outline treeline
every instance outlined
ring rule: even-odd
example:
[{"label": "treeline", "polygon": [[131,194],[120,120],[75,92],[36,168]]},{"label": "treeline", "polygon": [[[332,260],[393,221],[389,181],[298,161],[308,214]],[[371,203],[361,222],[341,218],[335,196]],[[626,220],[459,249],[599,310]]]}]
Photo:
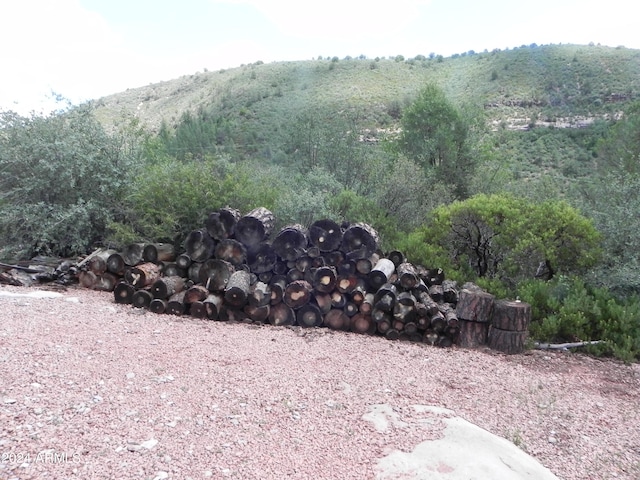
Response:
[{"label": "treeline", "polygon": [[533,305],[534,321],[532,332],[542,341],[607,339],[598,349],[630,361],[640,353],[640,279],[638,228],[640,173],[640,107],[634,104],[619,121],[601,122],[582,130],[491,131],[477,109],[452,102],[441,89],[430,85],[400,111],[398,130],[374,131],[354,107],[333,112],[310,108],[277,126],[275,138],[268,138],[229,115],[204,111],[185,115],[174,130],[166,126],[156,135],[146,132],[134,118],[122,119],[116,132],[107,134],[87,105],[48,117],[23,117],[5,111],[0,118],[0,259],[8,261],[40,255],[76,256],[85,254],[97,245],[116,247],[136,241],[174,243],[178,247],[211,211],[230,205],[245,212],[262,205],[275,213],[280,228],[293,223],[308,225],[313,219],[356,220],[371,224],[380,234],[383,248],[403,250],[412,262],[443,267],[448,277],[473,281],[502,297],[520,297]]}]

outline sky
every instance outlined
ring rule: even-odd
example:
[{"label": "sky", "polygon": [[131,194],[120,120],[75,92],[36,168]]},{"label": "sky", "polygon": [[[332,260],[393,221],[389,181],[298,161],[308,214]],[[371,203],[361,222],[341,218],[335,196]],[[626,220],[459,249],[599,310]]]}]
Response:
[{"label": "sky", "polygon": [[637,25],[640,4],[635,0],[541,0],[533,2],[509,0],[332,0],[312,1],[290,0],[0,0],[0,111],[12,110],[21,114],[48,113],[57,106],[56,95],[74,104],[126,90],[207,70],[212,71],[257,62],[308,60],[319,57],[366,56],[370,58],[403,55],[407,58],[433,53],[448,56],[457,53],[511,48],[532,44],[599,44],[640,49],[640,34]]}]

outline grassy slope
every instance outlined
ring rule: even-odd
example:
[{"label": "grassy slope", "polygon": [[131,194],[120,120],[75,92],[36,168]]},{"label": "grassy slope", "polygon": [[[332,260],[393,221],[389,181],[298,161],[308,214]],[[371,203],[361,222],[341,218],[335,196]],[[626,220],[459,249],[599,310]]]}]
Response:
[{"label": "grassy slope", "polygon": [[392,120],[388,115],[389,107],[409,101],[426,82],[434,82],[440,85],[453,100],[485,107],[490,120],[503,121],[515,125],[533,116],[543,119],[580,115],[601,115],[613,112],[640,92],[640,51],[621,48],[562,45],[561,46],[523,47],[512,50],[450,57],[440,62],[434,59],[404,61],[359,59],[337,61],[319,60],[247,65],[224,71],[199,73],[169,81],[129,90],[97,101],[99,118],[106,124],[119,121],[122,114],[136,114],[150,127],[157,128],[163,118],[174,125],[183,111],[207,107],[253,125],[257,122],[272,130],[281,122],[294,118],[299,111],[328,108],[337,111],[349,108],[358,109],[371,126],[383,126]]}]

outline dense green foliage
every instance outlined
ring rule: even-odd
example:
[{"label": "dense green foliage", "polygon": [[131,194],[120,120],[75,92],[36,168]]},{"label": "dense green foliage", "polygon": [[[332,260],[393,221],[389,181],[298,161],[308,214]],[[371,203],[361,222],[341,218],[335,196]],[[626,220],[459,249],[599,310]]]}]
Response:
[{"label": "dense green foliage", "polygon": [[640,244],[637,233],[640,228],[640,103],[640,51],[593,46],[531,46],[506,51],[468,52],[445,59],[439,55],[367,59],[327,57],[311,61],[244,65],[236,69],[194,75],[126,92],[53,116],[25,118],[4,111],[0,125],[0,258],[9,260],[41,253],[67,256],[86,253],[95,244],[119,245],[140,239],[180,243],[190,230],[201,227],[209,212],[227,204],[244,212],[262,205],[274,211],[279,227],[294,223],[306,225],[319,218],[370,223],[381,235],[383,250],[400,249],[415,263],[443,268],[450,279],[476,282],[499,297],[519,296],[534,305],[533,337],[540,340],[603,339],[607,343],[592,351],[630,360],[639,356]]},{"label": "dense green foliage", "polygon": [[90,108],[82,107],[66,113],[46,118],[34,116],[26,119],[11,112],[2,113],[0,124],[0,257],[29,257],[37,254],[66,256],[83,252],[91,245],[104,239],[107,225],[119,214],[119,205],[137,171],[138,151],[137,142],[140,132],[135,123],[122,123],[123,130],[112,136],[107,135],[100,124],[94,119]]}]

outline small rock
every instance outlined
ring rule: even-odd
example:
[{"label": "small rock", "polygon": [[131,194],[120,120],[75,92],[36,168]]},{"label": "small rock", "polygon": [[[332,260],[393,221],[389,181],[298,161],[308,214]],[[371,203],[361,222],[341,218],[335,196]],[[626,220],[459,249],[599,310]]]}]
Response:
[{"label": "small rock", "polygon": [[557,439],[555,437],[551,436],[548,438],[548,442],[552,444],[556,444],[557,443]]},{"label": "small rock", "polygon": [[4,403],[7,404],[14,404],[18,401],[16,399],[7,397],[5,398],[4,399]]},{"label": "small rock", "polygon": [[156,473],[156,475],[153,480],[160,480],[167,479],[169,476],[168,472],[160,471]]},{"label": "small rock", "polygon": [[133,379],[135,377],[135,373],[131,372],[130,372],[126,374],[126,378],[129,379]]},{"label": "small rock", "polygon": [[151,439],[146,441],[139,445],[143,448],[150,449],[151,449],[155,447],[158,443],[158,440],[154,439]]}]

